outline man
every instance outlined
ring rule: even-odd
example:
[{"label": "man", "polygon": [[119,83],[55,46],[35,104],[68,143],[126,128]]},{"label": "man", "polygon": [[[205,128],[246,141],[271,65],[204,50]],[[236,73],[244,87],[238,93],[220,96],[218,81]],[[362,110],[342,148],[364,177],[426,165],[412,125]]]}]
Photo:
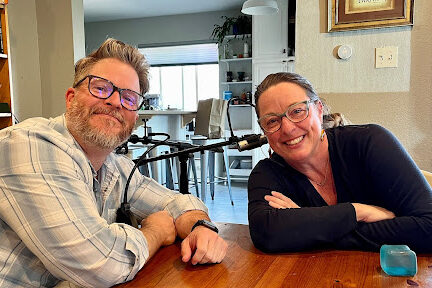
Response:
[{"label": "man", "polygon": [[142,95],[148,91],[148,67],[143,56],[137,49],[113,39],[107,39],[99,49],[76,63],[74,85],[66,91],[66,114],[53,119],[34,118],[0,131],[0,260],[0,287],[53,287],[62,279],[79,286],[92,287],[106,287],[131,280],[153,254],[162,246],[172,244],[177,236],[184,238],[181,247],[182,261],[194,264],[220,263],[226,254],[227,244],[203,220],[209,220],[204,204],[196,197],[176,193],[161,186],[154,181],[136,173],[130,183],[128,194],[131,210],[141,221],[141,228],[137,229],[125,224],[115,223],[116,212],[121,203],[127,178],[133,166],[133,162],[124,156],[113,154],[113,149],[126,140],[130,135],[138,117],[137,112],[143,101]]}]

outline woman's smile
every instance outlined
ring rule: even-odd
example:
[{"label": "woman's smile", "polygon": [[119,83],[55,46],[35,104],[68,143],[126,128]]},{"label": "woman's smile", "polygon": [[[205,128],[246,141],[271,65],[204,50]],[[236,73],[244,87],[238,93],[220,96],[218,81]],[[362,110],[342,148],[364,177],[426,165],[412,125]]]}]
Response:
[{"label": "woman's smile", "polygon": [[301,136],[296,138],[288,141],[284,142],[285,144],[291,146],[295,145],[299,143],[303,140],[305,136],[303,135]]}]

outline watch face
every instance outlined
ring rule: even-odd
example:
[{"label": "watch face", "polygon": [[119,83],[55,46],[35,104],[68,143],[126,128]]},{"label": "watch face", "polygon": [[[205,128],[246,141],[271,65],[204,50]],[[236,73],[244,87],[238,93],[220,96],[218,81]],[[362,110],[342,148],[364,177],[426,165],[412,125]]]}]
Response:
[{"label": "watch face", "polygon": [[208,227],[216,228],[216,226],[211,222],[206,220],[202,220],[204,225]]}]

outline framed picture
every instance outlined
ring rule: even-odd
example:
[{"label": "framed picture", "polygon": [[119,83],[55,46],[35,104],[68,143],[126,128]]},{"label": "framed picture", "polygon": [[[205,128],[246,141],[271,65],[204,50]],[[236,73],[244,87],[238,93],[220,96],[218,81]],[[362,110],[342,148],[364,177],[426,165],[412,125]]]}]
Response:
[{"label": "framed picture", "polygon": [[328,0],[328,31],[331,32],[336,31],[349,30],[373,28],[393,26],[413,25],[413,10],[414,0]]}]

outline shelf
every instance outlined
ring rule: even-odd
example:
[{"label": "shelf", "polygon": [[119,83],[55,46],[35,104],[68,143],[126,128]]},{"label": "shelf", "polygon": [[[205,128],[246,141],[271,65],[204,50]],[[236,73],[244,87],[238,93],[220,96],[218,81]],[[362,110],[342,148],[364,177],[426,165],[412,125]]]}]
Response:
[{"label": "shelf", "polygon": [[218,61],[222,62],[230,62],[245,61],[251,61],[252,59],[252,57],[249,57],[245,58],[237,58],[221,59]]},{"label": "shelf", "polygon": [[238,35],[228,35],[223,38],[226,40],[238,39],[241,40],[245,38],[250,38],[253,36],[250,34],[240,34]]},{"label": "shelf", "polygon": [[222,85],[232,85],[247,84],[252,84],[252,81],[238,81],[236,82],[221,82]]},{"label": "shelf", "polygon": [[192,115],[196,114],[196,111],[186,111],[178,109],[171,109],[169,110],[139,110],[138,113],[140,115]]},{"label": "shelf", "polygon": [[0,58],[2,58],[7,59],[8,57],[8,55],[3,53],[0,53]]},{"label": "shelf", "polygon": [[0,118],[6,117],[10,117],[13,115],[10,113],[0,113]]},{"label": "shelf", "polygon": [[249,107],[253,108],[251,105],[247,104],[230,104],[229,106],[230,108],[235,107]]}]

